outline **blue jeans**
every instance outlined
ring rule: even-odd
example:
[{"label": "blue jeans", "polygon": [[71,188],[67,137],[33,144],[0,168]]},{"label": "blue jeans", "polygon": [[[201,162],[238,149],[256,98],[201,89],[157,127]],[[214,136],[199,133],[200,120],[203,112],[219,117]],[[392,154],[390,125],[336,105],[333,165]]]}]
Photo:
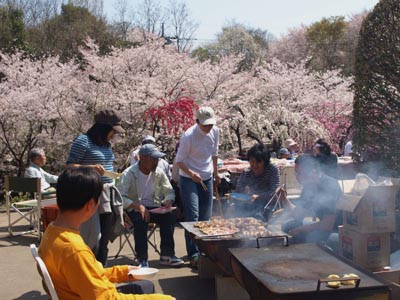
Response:
[{"label": "blue jeans", "polygon": [[[213,178],[208,179],[203,181],[207,188],[207,191],[205,191],[200,183],[196,183],[191,179],[180,175],[180,185],[183,209],[184,213],[184,220],[188,222],[197,221],[208,221],[210,218],[212,213],[213,199]],[[188,233],[185,231],[186,250],[189,258],[200,254],[199,250],[194,242],[190,237]]]},{"label": "blue jeans", "polygon": [[[175,248],[173,235],[176,219],[175,211],[163,214],[150,214],[150,222],[159,224],[161,241],[160,246],[161,252],[161,256],[175,256],[174,246]],[[148,223],[143,220],[139,212],[132,211],[127,213],[128,214],[133,224],[134,233],[135,249],[139,261],[148,260],[148,242],[147,237],[148,227]]]}]

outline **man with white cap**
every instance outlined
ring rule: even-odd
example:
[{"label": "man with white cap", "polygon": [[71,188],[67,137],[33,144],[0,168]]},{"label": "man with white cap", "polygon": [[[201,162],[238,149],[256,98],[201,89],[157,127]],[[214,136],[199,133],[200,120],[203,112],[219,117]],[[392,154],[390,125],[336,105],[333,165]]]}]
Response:
[{"label": "man with white cap", "polygon": [[129,216],[134,226],[134,231],[135,249],[141,267],[148,267],[148,246],[147,235],[148,223],[156,223],[160,225],[161,251],[160,264],[172,266],[178,266],[183,264],[183,261],[175,256],[175,247],[173,235],[176,218],[175,212],[171,211],[163,214],[159,214],[151,213],[150,210],[163,206],[171,207],[175,199],[175,193],[165,173],[157,166],[159,160],[167,154],[159,151],[155,145],[150,143],[142,146],[139,151],[139,156],[140,160],[135,164],[124,171],[120,179],[118,187],[123,199],[123,205]]},{"label": "man with white cap", "polygon": [[[219,135],[219,129],[215,126],[216,122],[216,117],[212,108],[207,106],[198,108],[196,116],[196,124],[189,128],[182,136],[176,157],[176,162],[179,169],[180,178],[179,179],[184,211],[184,217],[185,221],[206,221],[210,219],[212,213],[213,197],[213,178],[220,184],[220,179],[217,170]],[[196,245],[186,233],[186,248],[192,267],[197,267],[198,258],[200,253]]]}]

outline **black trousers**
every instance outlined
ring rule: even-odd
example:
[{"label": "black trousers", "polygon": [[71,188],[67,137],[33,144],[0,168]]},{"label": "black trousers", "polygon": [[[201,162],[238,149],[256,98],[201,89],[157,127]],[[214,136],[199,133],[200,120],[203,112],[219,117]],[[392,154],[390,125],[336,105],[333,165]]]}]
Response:
[{"label": "black trousers", "polygon": [[108,254],[108,243],[110,239],[112,232],[112,225],[113,219],[112,213],[106,213],[102,214],[99,214],[100,224],[100,228],[101,236],[96,253],[96,259],[104,266],[106,265]]},{"label": "black trousers", "polygon": [[145,280],[138,280],[140,281],[136,281],[124,284],[117,287],[118,291],[124,294],[152,294],[155,292],[154,285],[151,281]]}]

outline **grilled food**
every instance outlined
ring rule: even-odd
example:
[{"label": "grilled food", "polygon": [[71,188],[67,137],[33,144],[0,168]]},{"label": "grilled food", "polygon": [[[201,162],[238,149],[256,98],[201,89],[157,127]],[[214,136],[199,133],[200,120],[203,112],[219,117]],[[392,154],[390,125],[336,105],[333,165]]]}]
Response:
[{"label": "grilled food", "polygon": [[198,228],[203,233],[207,235],[228,235],[236,233],[240,233],[241,236],[245,238],[256,238],[262,236],[270,236],[271,232],[266,229],[266,224],[254,218],[248,217],[250,218],[238,218],[222,219],[220,218],[209,221],[200,221],[195,223],[194,226]]}]

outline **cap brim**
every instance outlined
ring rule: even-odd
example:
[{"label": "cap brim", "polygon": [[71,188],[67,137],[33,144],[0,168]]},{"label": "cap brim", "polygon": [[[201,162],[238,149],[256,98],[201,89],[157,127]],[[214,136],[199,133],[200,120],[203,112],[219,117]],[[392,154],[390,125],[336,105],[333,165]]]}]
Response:
[{"label": "cap brim", "polygon": [[200,120],[199,121],[201,125],[215,125],[216,123],[216,119],[214,118],[208,118],[210,119]]},{"label": "cap brim", "polygon": [[157,152],[159,151],[156,152],[151,154],[150,156],[153,158],[162,158],[166,156],[166,154],[161,152]]},{"label": "cap brim", "polygon": [[113,129],[120,133],[125,133],[125,130],[119,125],[115,125],[117,126],[113,126]]}]

